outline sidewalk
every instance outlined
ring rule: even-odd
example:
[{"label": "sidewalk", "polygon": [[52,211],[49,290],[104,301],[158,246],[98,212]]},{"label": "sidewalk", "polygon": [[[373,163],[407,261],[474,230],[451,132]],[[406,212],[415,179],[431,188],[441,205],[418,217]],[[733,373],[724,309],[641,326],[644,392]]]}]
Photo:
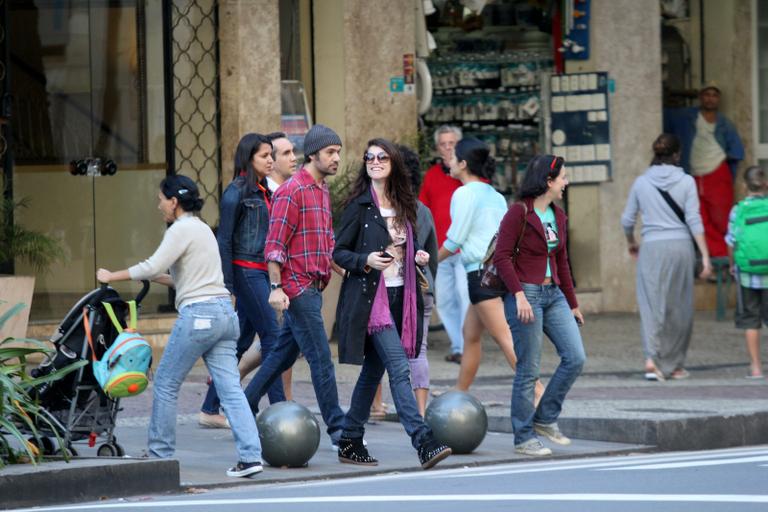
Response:
[{"label": "sidewalk", "polygon": [[[683,381],[647,382],[642,379],[643,360],[637,315],[611,314],[589,316],[582,330],[588,359],[583,373],[567,398],[560,424],[563,431],[575,439],[570,447],[551,446],[556,457],[611,454],[653,449],[705,449],[726,446],[768,443],[768,381],[746,380],[747,363],[742,332],[734,329],[732,322],[716,322],[712,311],[698,313],[687,365],[692,377]],[[197,366],[184,384],[179,402],[179,425],[177,439],[178,479],[182,489],[325,478],[337,478],[396,471],[420,471],[415,451],[399,423],[383,422],[369,425],[366,435],[372,455],[380,459],[379,467],[365,468],[338,463],[326,435],[322,434],[320,447],[306,468],[290,469],[266,468],[263,474],[252,480],[226,478],[224,471],[237,459],[230,431],[201,429],[197,425],[197,414],[207,388],[205,368]],[[514,454],[509,418],[512,375],[500,351],[490,339],[484,341],[484,359],[471,392],[485,404],[491,430],[476,453],[448,458],[437,468],[532,460]],[[20,482],[31,492],[25,505],[51,503],[52,496],[41,496],[32,485],[39,473],[58,471],[76,472],[103,461],[115,475],[115,466],[130,466],[142,461],[142,478],[156,486],[156,474],[173,474],[175,465],[166,462],[156,473],[149,467],[157,462],[122,459],[83,459],[64,464],[0,469],[0,494],[6,497],[12,474],[26,473],[26,478],[14,478],[15,495],[24,494]],[[151,390],[136,398],[123,401],[116,435],[129,456],[138,457],[144,452],[151,395]],[[443,330],[430,333],[430,361],[433,391],[439,392],[452,388],[459,366],[443,361],[449,345]],[[294,400],[317,410],[306,361],[300,360],[294,368]],[[359,368],[336,364],[340,403],[346,408]],[[155,491],[156,487],[141,489],[116,487],[116,480],[107,481],[110,490],[61,499],[76,501]],[[558,362],[551,344],[547,344],[541,365],[545,381]],[[95,455],[95,449],[76,447],[81,455]],[[767,341],[762,346],[764,358],[768,362]],[[387,387],[384,401],[391,404]],[[180,489],[170,486],[168,492]]]}]

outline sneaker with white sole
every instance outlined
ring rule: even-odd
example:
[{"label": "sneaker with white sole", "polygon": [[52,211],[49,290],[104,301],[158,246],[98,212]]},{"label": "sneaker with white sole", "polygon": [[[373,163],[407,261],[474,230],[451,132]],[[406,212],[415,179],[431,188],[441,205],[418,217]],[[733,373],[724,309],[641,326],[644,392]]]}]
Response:
[{"label": "sneaker with white sole", "polygon": [[519,445],[515,445],[515,452],[522,455],[533,456],[547,456],[552,454],[551,450],[543,445],[540,440],[533,438]]},{"label": "sneaker with white sole", "polygon": [[540,424],[534,423],[534,432],[538,435],[542,436],[555,443],[561,445],[567,445],[571,444],[571,439],[564,435],[560,430],[557,423],[548,424]]},{"label": "sneaker with white sole", "polygon": [[243,477],[245,478],[250,477],[263,471],[263,467],[261,462],[245,462],[239,461],[235,466],[227,470],[226,475],[232,477]]}]

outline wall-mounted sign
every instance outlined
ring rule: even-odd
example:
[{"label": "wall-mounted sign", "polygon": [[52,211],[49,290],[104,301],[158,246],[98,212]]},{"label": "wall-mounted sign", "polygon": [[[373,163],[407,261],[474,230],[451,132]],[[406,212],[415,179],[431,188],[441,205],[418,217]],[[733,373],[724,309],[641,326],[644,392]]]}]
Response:
[{"label": "wall-mounted sign", "polygon": [[603,182],[610,179],[611,169],[610,120],[608,98],[608,74],[603,72],[556,75],[551,76],[551,138],[553,154],[564,158],[570,172],[569,180],[573,183]]}]

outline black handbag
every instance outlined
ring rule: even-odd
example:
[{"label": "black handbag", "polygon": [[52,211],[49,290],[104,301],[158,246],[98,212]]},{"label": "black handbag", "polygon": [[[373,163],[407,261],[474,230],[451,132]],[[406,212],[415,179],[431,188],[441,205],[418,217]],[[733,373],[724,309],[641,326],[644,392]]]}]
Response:
[{"label": "black handbag", "polygon": [[[507,291],[507,288],[501,277],[498,275],[497,268],[493,261],[499,233],[497,230],[490,242],[481,267],[482,273],[481,282],[481,286],[488,289],[502,293]],[[527,215],[527,207],[525,203],[521,202],[524,211],[523,218],[522,228],[515,247],[513,262],[519,253],[520,244],[524,235]]]},{"label": "black handbag", "polygon": [[689,231],[693,245],[695,253],[694,276],[698,277],[703,270],[702,256],[697,244],[687,224],[684,211],[674,200],[668,192],[658,187],[655,187],[676,215]]}]

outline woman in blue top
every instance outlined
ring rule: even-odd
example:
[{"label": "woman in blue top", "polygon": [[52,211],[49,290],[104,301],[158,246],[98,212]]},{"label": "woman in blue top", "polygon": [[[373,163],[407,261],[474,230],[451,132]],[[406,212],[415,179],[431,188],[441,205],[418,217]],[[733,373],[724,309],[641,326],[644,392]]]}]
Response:
[{"label": "woman in blue top", "polygon": [[502,298],[504,294],[481,286],[482,271],[481,266],[489,244],[508,208],[506,199],[489,184],[497,166],[486,144],[475,138],[464,138],[456,144],[454,156],[449,164],[451,176],[461,181],[463,185],[453,193],[450,206],[451,222],[444,245],[440,248],[438,256],[440,261],[459,251],[467,274],[470,303],[463,326],[464,350],[456,388],[463,391],[468,390],[476,375],[482,355],[481,338],[483,331],[487,330],[502,350],[511,368],[516,366],[516,360],[511,332],[505,318]]},{"label": "woman in blue top", "polygon": [[[259,337],[262,357],[266,357],[276,341],[278,326],[274,310],[269,305],[270,284],[263,252],[268,228],[272,194],[268,187],[266,179],[273,169],[272,144],[266,136],[250,132],[242,137],[235,152],[233,180],[225,190],[221,198],[220,221],[217,236],[225,287],[237,298],[237,310],[241,333],[237,343],[237,355],[238,361],[252,343],[257,333]],[[219,428],[228,426],[219,412],[219,401],[213,381],[201,409],[199,424],[204,427]],[[286,400],[282,381],[278,380],[270,388],[268,394],[270,403]],[[255,411],[258,404],[250,404]]]}]

